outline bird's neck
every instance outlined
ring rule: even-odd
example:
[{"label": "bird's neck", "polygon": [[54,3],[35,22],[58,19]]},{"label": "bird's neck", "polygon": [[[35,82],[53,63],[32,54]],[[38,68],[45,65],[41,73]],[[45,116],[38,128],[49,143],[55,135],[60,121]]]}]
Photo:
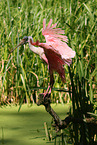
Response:
[{"label": "bird's neck", "polygon": [[44,54],[44,50],[40,47],[37,47],[33,46],[30,42],[29,45],[30,50],[37,54],[41,56],[42,54],[43,52]]},{"label": "bird's neck", "polygon": [[35,53],[37,53],[38,50],[37,47],[34,46],[30,44],[29,45],[30,50],[34,52]]}]

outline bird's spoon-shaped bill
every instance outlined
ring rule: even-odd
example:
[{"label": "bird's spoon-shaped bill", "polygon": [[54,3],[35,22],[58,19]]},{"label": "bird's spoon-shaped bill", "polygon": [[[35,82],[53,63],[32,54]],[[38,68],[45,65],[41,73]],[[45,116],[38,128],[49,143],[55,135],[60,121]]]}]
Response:
[{"label": "bird's spoon-shaped bill", "polygon": [[11,50],[10,54],[11,53],[17,48],[21,45],[24,45],[26,41],[23,39],[22,39],[20,43],[12,50]]}]

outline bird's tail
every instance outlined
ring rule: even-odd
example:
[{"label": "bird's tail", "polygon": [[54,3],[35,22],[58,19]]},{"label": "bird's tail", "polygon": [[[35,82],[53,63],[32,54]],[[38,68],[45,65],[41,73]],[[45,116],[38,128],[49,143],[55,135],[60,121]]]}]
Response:
[{"label": "bird's tail", "polygon": [[69,67],[72,62],[72,59],[63,59],[65,64],[67,64]]},{"label": "bird's tail", "polygon": [[63,83],[66,83],[65,73],[65,69],[64,69],[63,65],[60,65],[60,68],[56,71],[59,73],[59,77],[60,76]]}]

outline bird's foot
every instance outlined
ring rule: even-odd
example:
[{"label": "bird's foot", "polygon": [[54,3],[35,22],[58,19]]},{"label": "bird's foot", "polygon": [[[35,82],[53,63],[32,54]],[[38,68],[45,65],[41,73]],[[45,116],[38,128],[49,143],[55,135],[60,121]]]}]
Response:
[{"label": "bird's foot", "polygon": [[43,98],[44,101],[48,99],[46,98],[50,98],[51,93],[46,93],[48,92],[45,93],[41,93],[44,95]]},{"label": "bird's foot", "polygon": [[37,105],[45,105],[49,103],[51,103],[50,96],[52,94],[48,93],[41,93],[40,95],[39,93],[38,101]]}]

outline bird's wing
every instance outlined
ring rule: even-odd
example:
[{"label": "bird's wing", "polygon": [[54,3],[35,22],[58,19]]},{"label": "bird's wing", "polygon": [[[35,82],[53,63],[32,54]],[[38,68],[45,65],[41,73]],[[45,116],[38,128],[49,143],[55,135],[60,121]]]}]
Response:
[{"label": "bird's wing", "polygon": [[58,72],[61,78],[64,83],[66,82],[65,77],[65,71],[63,66],[65,63],[63,59],[62,60],[61,56],[58,51],[53,48],[52,46],[45,43],[39,43],[38,45],[44,49],[44,52],[46,57],[48,61],[49,67],[51,72],[55,71]]},{"label": "bird's wing", "polygon": [[64,58],[65,64],[66,62],[69,66],[72,60],[70,59],[73,58],[75,55],[75,51],[72,50],[67,44],[68,41],[67,36],[62,35],[66,33],[63,32],[65,31],[60,28],[55,28],[57,24],[58,23],[56,23],[51,26],[52,22],[52,19],[50,19],[50,20],[47,27],[46,26],[46,21],[44,18],[43,23],[43,25],[42,36],[43,34],[46,40],[46,42],[48,45],[52,45],[55,49],[55,50],[59,52],[62,58],[63,60]]}]

